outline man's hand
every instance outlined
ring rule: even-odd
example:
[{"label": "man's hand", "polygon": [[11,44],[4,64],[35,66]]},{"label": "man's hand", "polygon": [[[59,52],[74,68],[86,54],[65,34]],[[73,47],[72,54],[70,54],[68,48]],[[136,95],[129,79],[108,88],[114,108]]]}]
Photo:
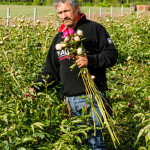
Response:
[{"label": "man's hand", "polygon": [[[30,93],[26,93],[25,96],[24,100],[26,100],[28,96],[32,99],[35,97],[31,94]],[[29,92],[33,92],[34,94],[34,90],[35,89],[31,88],[30,87]]]},{"label": "man's hand", "polygon": [[78,68],[87,67],[88,66],[88,62],[87,55],[83,56],[76,56],[76,63],[78,67]]}]

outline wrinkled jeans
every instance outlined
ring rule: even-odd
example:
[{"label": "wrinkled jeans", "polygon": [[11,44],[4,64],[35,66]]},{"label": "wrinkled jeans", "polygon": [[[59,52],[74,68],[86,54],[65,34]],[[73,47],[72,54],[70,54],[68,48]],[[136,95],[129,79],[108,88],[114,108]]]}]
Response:
[{"label": "wrinkled jeans", "polygon": [[[91,104],[86,102],[88,101],[87,100],[83,98],[81,98],[77,96],[70,96],[72,97],[68,97],[69,102],[71,109],[72,115],[73,117],[77,116],[81,116],[82,114],[82,110],[83,106],[85,109],[87,106],[87,114],[90,114]],[[92,130],[88,132],[87,143],[91,145],[92,150],[105,150],[105,144],[103,142],[102,134],[101,132],[103,131],[99,130],[96,130],[96,136],[94,136],[94,130]],[[94,101],[94,105],[96,110],[101,118],[102,118],[102,117],[101,113],[99,109],[96,101]],[[97,119],[95,113],[94,115],[95,123],[98,127],[99,123]],[[93,124],[93,121],[91,121],[87,124],[90,126],[94,125]],[[102,96],[105,97],[106,97],[106,93],[102,93]],[[93,115],[91,115],[91,116],[93,120]],[[85,95],[80,95],[83,96]]]}]

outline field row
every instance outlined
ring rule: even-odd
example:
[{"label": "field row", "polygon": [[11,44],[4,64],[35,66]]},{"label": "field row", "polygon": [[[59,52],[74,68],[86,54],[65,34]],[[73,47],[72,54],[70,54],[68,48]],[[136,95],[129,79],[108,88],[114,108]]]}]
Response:
[{"label": "field row", "polygon": [[[53,6],[26,6],[6,5],[0,5],[0,17],[6,17],[7,15],[7,8],[10,8],[10,16],[13,17],[18,17],[19,15],[23,16],[32,17],[34,16],[34,8],[36,7],[37,9],[37,16],[39,17],[43,16],[47,16],[50,13],[55,13],[55,10]],[[89,12],[89,8],[91,9],[91,13],[99,13],[100,11],[100,7],[81,7],[81,11],[85,13],[88,13]],[[102,10],[102,12],[107,13],[105,12],[110,12],[111,10],[111,8],[109,7],[103,7]],[[114,7],[113,10],[115,12],[121,12],[121,7]],[[124,12],[130,12],[130,8],[124,8]]]}]

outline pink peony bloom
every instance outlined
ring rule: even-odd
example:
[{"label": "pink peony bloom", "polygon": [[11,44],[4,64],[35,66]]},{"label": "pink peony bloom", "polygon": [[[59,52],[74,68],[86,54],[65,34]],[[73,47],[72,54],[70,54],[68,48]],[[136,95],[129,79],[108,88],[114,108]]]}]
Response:
[{"label": "pink peony bloom", "polygon": [[67,31],[63,32],[63,36],[66,37],[70,36],[69,35],[69,33],[70,32]]},{"label": "pink peony bloom", "polygon": [[74,34],[74,30],[73,29],[69,29],[69,34],[75,35]]}]

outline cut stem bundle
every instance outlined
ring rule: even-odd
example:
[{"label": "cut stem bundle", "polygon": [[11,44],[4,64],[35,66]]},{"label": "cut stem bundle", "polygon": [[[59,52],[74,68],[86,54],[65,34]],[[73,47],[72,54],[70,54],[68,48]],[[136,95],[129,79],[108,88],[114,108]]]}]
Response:
[{"label": "cut stem bundle", "polygon": [[[119,145],[119,141],[115,133],[111,124],[111,119],[109,114],[106,109],[104,104],[103,101],[104,97],[103,99],[101,92],[98,89],[93,80],[91,77],[91,75],[88,70],[87,68],[81,68],[80,71],[81,76],[83,80],[86,90],[86,94],[90,96],[89,97],[91,104],[91,110],[94,120],[93,118],[94,126],[94,130],[96,130],[96,129],[94,114],[94,112],[96,116],[99,123],[102,127],[106,126],[110,134],[115,147],[116,149],[116,140]],[[102,115],[104,121],[102,121],[102,119],[98,114],[96,111],[95,106],[94,108],[93,100],[96,100],[97,103],[100,111]]]}]

